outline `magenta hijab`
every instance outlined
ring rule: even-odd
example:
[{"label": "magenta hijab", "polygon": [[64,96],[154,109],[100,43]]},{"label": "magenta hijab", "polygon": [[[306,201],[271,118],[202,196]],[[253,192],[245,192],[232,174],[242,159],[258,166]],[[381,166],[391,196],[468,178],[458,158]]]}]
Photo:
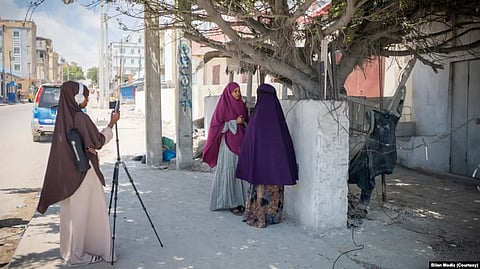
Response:
[{"label": "magenta hijab", "polygon": [[[240,87],[238,83],[234,82],[230,82],[226,86],[217,104],[211,120],[207,140],[205,144],[202,157],[204,162],[208,164],[212,168],[216,166],[220,144],[222,137],[222,131],[226,122],[237,119],[240,114],[244,116],[246,122],[248,122],[248,110],[245,103],[242,98],[236,100],[232,95],[232,93],[235,89]],[[237,133],[234,134],[228,130],[225,134],[225,142],[228,147],[234,154],[238,155],[240,151],[240,147],[244,138],[245,130],[245,126],[237,124]]]}]

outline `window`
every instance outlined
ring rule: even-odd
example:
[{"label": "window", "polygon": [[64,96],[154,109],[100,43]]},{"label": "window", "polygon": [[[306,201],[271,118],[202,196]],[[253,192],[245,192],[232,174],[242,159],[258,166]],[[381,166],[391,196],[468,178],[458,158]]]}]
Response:
[{"label": "window", "polygon": [[134,64],[134,59],[131,59],[131,62],[129,63]]},{"label": "window", "polygon": [[20,64],[14,64],[14,70],[16,71],[20,71],[21,69],[21,68]]},{"label": "window", "polygon": [[134,54],[135,52],[134,48],[131,49],[131,54]]},{"label": "window", "polygon": [[220,85],[220,65],[214,65],[212,69],[212,85]]},{"label": "window", "polygon": [[13,37],[18,38],[20,37],[20,35],[19,31],[13,31]]},{"label": "window", "polygon": [[141,53],[141,49],[139,47],[138,52],[139,55]]},{"label": "window", "polygon": [[18,47],[14,47],[14,49],[13,53],[15,54],[19,54],[20,52],[20,48]]}]

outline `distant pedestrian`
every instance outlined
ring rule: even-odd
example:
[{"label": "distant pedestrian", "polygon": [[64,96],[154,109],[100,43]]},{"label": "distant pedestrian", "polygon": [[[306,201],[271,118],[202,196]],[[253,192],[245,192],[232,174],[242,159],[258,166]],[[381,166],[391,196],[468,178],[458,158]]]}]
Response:
[{"label": "distant pedestrian", "polygon": [[[104,260],[108,262],[112,260],[112,244],[110,227],[104,194],[104,188],[105,182],[104,177],[100,169],[98,156],[96,151],[113,138],[112,128],[120,117],[119,112],[112,113],[109,125],[100,132],[88,115],[81,111],[88,105],[89,90],[83,85],[69,80],[61,86],[57,117],[47,166],[37,211],[43,214],[50,205],[59,202],[60,206],[60,256],[70,265],[83,265]],[[67,140],[67,133],[74,125],[80,132],[89,162],[91,168],[84,172],[77,170],[74,151]]]},{"label": "distant pedestrian", "polygon": [[211,168],[216,167],[215,176],[212,184],[210,210],[230,209],[233,214],[238,215],[242,215],[245,205],[246,191],[246,187],[242,181],[235,178],[235,173],[240,147],[244,137],[246,127],[249,117],[246,105],[242,98],[240,87],[235,81],[228,83],[219,99],[212,117],[210,124],[207,140],[205,144],[202,157],[204,162],[208,164]]},{"label": "distant pedestrian", "polygon": [[283,213],[284,199],[284,185],[295,185],[298,178],[298,168],[293,144],[283,112],[274,87],[269,84],[261,84],[257,90],[257,101],[245,135],[239,156],[236,176],[250,183],[247,198],[244,219],[249,225],[260,228],[281,222]]}]

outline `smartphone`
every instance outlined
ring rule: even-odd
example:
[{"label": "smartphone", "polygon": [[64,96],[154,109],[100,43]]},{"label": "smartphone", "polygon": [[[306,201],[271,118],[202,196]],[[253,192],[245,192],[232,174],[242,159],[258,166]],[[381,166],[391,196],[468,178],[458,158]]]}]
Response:
[{"label": "smartphone", "polygon": [[114,111],[117,112],[119,111],[120,105],[120,101],[121,100],[117,99],[115,105]]},{"label": "smartphone", "polygon": [[120,107],[120,100],[118,99],[114,101],[110,101],[109,104],[109,109],[111,109],[115,111],[118,111]]}]

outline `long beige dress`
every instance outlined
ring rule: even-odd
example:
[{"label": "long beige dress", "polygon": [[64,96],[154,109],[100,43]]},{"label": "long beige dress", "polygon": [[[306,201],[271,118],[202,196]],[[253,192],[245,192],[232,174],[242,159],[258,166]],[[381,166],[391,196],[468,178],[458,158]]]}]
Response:
[{"label": "long beige dress", "polygon": [[[70,265],[79,265],[91,263],[92,256],[98,256],[102,257],[104,261],[110,262],[112,259],[112,237],[109,220],[104,193],[104,187],[93,169],[89,169],[86,176],[80,186],[73,195],[65,199],[60,202],[60,253],[62,258]],[[105,138],[105,144],[113,138],[112,129],[107,127],[101,131]],[[113,257],[114,261],[116,260],[115,254]]]}]

